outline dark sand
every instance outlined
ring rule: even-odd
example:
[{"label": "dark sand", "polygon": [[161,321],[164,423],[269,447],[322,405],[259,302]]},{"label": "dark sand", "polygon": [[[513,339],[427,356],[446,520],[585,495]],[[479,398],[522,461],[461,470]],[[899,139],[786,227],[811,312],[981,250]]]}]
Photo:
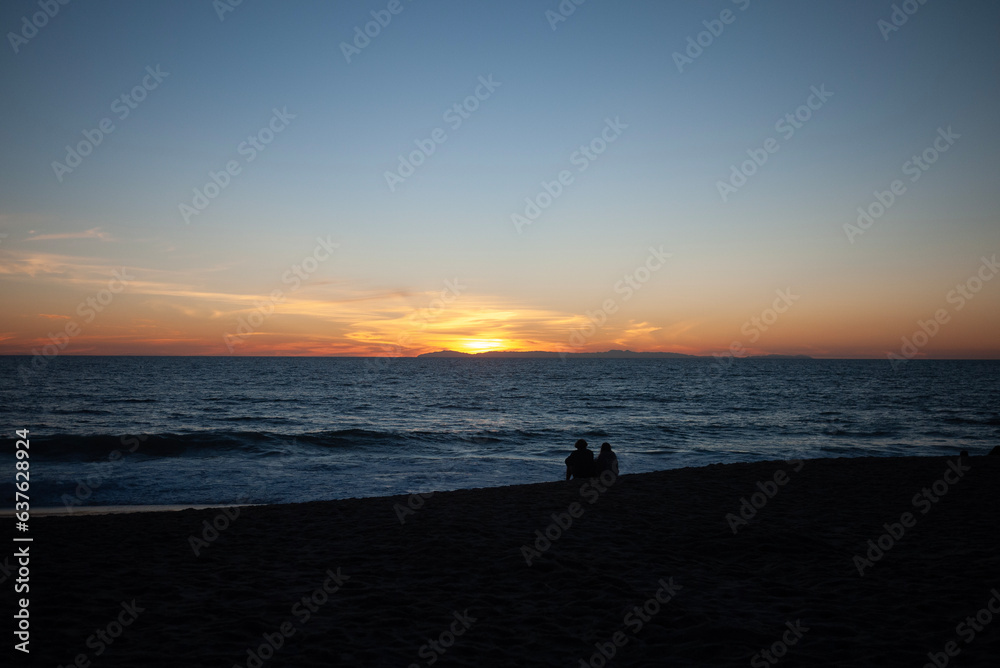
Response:
[{"label": "dark sand", "polygon": [[[80,653],[95,666],[291,666],[428,666],[493,666],[600,666],[594,643],[615,649],[614,666],[922,666],[954,641],[952,666],[1000,666],[1000,613],[970,639],[955,627],[987,606],[1000,582],[1000,456],[965,459],[969,469],[937,502],[916,506],[912,498],[942,478],[952,458],[880,458],[807,460],[799,471],[789,461],[724,465],[623,476],[603,494],[581,489],[580,481],[436,493],[401,525],[393,506],[406,496],[240,508],[237,518],[196,556],[189,542],[220,509],[124,515],[33,518],[31,553],[31,660],[4,665],[69,666]],[[520,549],[578,501],[584,513],[529,567]],[[908,511],[916,522],[862,577],[853,560]],[[789,478],[735,536],[726,518],[779,470]],[[262,665],[247,655],[271,637],[277,640],[283,624],[292,633]],[[633,612],[672,579],[674,594],[667,603],[649,602],[645,621]],[[754,655],[783,639],[792,643],[776,665]],[[122,633],[106,646],[94,632]],[[316,601],[311,612],[300,600],[315,593]],[[138,617],[122,608],[135,599]],[[423,646],[432,638],[445,653]]]}]

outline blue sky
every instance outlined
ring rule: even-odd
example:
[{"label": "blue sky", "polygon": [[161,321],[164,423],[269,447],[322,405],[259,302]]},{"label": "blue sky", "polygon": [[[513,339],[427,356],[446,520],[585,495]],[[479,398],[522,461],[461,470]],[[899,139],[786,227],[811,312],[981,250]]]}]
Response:
[{"label": "blue sky", "polygon": [[[724,349],[746,319],[767,307],[775,290],[791,285],[805,296],[757,350],[837,356],[882,356],[1000,245],[996,181],[999,6],[994,3],[930,0],[885,40],[877,21],[890,19],[894,4],[856,0],[820,2],[585,2],[553,30],[545,11],[558,11],[559,2],[400,1],[401,10],[348,64],[341,47],[390,2],[244,2],[220,17],[212,1],[69,3],[14,52],[9,35],[40,9],[37,3],[14,0],[0,8],[4,33],[0,207],[5,295],[12,318],[0,347],[25,353],[47,332],[37,313],[68,314],[114,266],[133,266],[141,277],[112,315],[74,343],[73,351],[176,351],[143,343],[136,322],[171,331],[194,351],[213,352],[201,343],[226,330],[247,307],[242,299],[274,290],[286,268],[314,249],[316,237],[331,235],[342,251],[314,274],[294,305],[255,334],[256,350],[292,350],[295,332],[311,336],[309,351],[346,351],[361,340],[385,345],[386,334],[373,324],[421,307],[450,278],[469,286],[449,314],[530,312],[531,332],[509,321],[494,337],[478,329],[468,336],[553,348],[656,246],[672,252],[671,261],[588,342],[588,349],[626,346],[703,352]],[[961,136],[870,230],[849,243],[842,226],[901,174],[902,163],[931,145],[941,127]],[[998,325],[999,280],[921,354],[995,354],[983,334]],[[510,219],[566,168],[575,179],[538,219],[518,233]],[[107,117],[116,128],[60,183],[51,165]],[[438,127],[448,138],[392,193],[384,175]],[[726,202],[717,183],[772,136],[781,146]],[[241,173],[187,225],[178,209],[233,159]],[[834,93],[790,139],[775,131],[775,122],[805,103],[814,85]],[[599,136],[608,118],[628,126],[583,173],[569,162],[577,148]],[[252,163],[237,151],[242,142],[267,126],[276,108],[295,116]],[[142,82],[148,67],[169,73],[123,120],[112,111],[114,100]],[[733,20],[679,73],[674,56],[726,10]],[[454,130],[443,113],[475,92],[482,76],[501,84]],[[157,321],[173,308],[191,320],[176,326]],[[312,306],[345,303],[342,315]]]}]

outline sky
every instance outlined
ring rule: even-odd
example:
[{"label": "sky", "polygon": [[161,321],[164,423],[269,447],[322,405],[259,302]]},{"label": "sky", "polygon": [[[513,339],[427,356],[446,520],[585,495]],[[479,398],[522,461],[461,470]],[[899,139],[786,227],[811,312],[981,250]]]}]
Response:
[{"label": "sky", "polygon": [[164,2],[9,0],[0,6],[0,143],[0,355],[413,355],[436,350],[670,351],[694,354],[801,354],[831,358],[1000,358],[1000,191],[997,187],[1000,4],[986,0],[885,2],[873,0],[720,0],[689,2],[585,0],[369,0],[351,2],[194,0]]}]

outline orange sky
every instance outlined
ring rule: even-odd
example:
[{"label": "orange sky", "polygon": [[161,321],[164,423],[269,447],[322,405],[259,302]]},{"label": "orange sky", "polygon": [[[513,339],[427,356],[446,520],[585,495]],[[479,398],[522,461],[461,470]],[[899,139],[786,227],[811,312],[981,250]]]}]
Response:
[{"label": "orange sky", "polygon": [[[935,335],[923,341],[918,333],[915,357],[996,357],[1000,284],[984,283],[981,291],[961,304],[950,288],[922,299],[887,301],[873,289],[868,301],[848,300],[836,286],[806,290],[720,290],[713,286],[679,291],[672,287],[681,276],[667,267],[632,294],[614,291],[614,285],[579,296],[584,308],[565,309],[519,304],[513,298],[477,293],[469,283],[449,278],[433,290],[377,290],[335,277],[336,271],[320,272],[297,284],[274,280],[270,292],[248,293],[206,287],[196,275],[107,264],[70,255],[24,253],[2,248],[5,320],[0,335],[1,354],[29,354],[47,347],[65,354],[191,355],[412,355],[446,349],[472,353],[490,350],[539,350],[586,352],[622,349],[709,354],[731,350],[736,354],[805,354],[821,357],[882,357],[903,347],[903,338],[920,331],[920,322]],[[930,321],[943,308],[947,321],[935,328]]]}]

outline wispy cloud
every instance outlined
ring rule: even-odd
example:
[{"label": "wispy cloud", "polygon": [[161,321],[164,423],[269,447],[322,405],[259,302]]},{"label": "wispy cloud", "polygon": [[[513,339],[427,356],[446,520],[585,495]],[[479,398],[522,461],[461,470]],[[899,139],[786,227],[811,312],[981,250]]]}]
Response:
[{"label": "wispy cloud", "polygon": [[0,266],[0,274],[16,277],[41,278],[49,278],[54,280],[76,282],[99,281],[103,276],[103,282],[107,283],[107,275],[113,267],[118,269],[121,265],[110,265],[105,259],[88,258],[76,256],[45,253],[33,253],[11,250],[3,250],[3,262]]},{"label": "wispy cloud", "polygon": [[101,241],[114,241],[116,240],[110,233],[103,231],[101,227],[95,227],[85,231],[48,234],[39,234],[31,232],[32,236],[27,237],[24,241],[41,241],[56,240],[79,239],[97,239]]}]

